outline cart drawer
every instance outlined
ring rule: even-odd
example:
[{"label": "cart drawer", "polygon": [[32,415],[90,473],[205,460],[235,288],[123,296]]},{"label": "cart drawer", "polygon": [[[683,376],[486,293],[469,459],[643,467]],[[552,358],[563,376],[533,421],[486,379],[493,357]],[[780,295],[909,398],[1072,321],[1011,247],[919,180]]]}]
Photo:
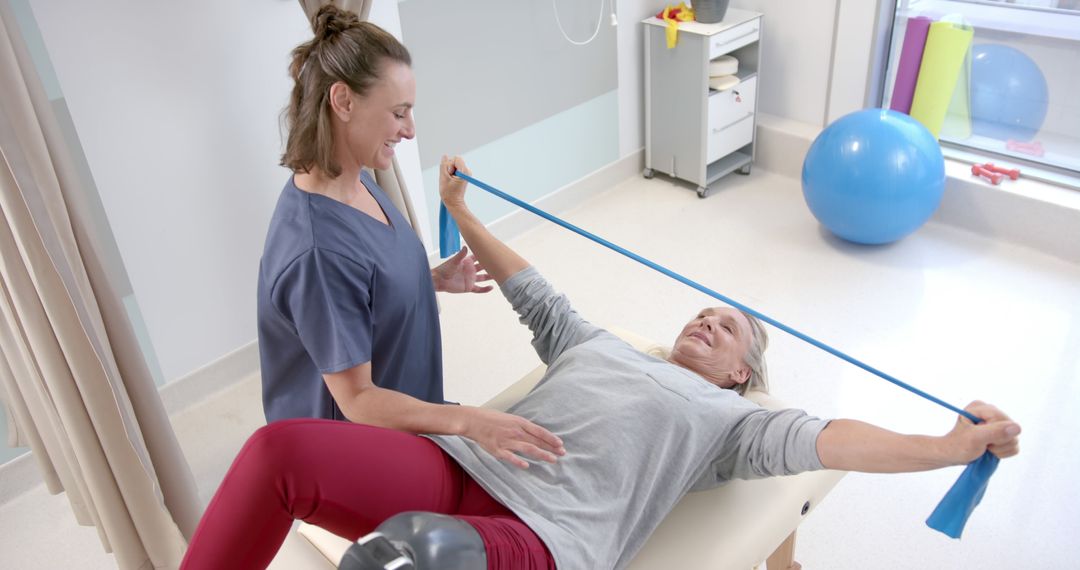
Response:
[{"label": "cart drawer", "polygon": [[[712,93],[708,99],[708,127],[706,135],[707,145],[707,162],[711,162],[752,141],[753,131],[753,117],[755,109],[757,75],[747,79],[731,89]],[[746,138],[744,132],[750,132],[750,138]],[[736,141],[728,145],[727,138]],[[748,128],[744,123],[749,123]]]},{"label": "cart drawer", "polygon": [[754,133],[754,120],[753,115],[747,115],[745,118],[723,129],[710,129],[707,135],[706,154],[706,163],[711,163],[752,142]]},{"label": "cart drawer", "polygon": [[713,59],[758,40],[760,35],[760,19],[755,19],[709,37],[709,59]]}]

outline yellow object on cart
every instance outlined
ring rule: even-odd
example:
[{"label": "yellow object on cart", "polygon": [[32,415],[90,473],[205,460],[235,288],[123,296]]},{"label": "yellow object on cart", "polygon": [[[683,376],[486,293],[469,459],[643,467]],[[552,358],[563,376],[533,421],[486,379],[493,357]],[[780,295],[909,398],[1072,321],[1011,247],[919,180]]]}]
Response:
[{"label": "yellow object on cart", "polygon": [[667,49],[672,49],[677,45],[678,23],[682,21],[693,21],[695,16],[692,8],[688,7],[685,2],[680,2],[679,6],[667,6],[661,13],[657,14],[657,18],[664,20],[667,24],[665,32]]}]

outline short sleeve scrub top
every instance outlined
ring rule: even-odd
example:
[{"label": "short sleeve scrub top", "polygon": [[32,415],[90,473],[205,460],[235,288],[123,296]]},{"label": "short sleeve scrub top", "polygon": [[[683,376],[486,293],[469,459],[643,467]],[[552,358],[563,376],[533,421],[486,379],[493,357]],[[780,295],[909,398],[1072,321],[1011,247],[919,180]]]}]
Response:
[{"label": "short sleeve scrub top", "polygon": [[264,411],[268,422],[291,418],[346,419],[327,389],[322,374],[340,372],[371,360],[373,384],[433,403],[443,403],[440,332],[437,305],[425,249],[415,232],[366,170],[360,178],[386,214],[388,225],[352,207],[325,196],[300,190],[291,177],[282,191],[271,220],[260,265],[257,298],[258,328]]}]

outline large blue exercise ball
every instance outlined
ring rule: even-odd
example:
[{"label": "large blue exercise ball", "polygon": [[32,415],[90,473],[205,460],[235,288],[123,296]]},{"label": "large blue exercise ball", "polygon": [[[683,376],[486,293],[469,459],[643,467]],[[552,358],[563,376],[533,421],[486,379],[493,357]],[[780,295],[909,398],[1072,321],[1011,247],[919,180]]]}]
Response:
[{"label": "large blue exercise ball", "polygon": [[1022,141],[1031,141],[1043,125],[1048,108],[1048,90],[1046,80],[1037,64],[1023,52],[1008,46],[996,44],[980,44],[972,47],[970,86],[970,95],[972,130],[974,134],[1005,141],[1011,139]]},{"label": "large blue exercise ball", "polygon": [[944,160],[938,141],[921,123],[907,115],[892,110],[867,109],[843,116],[824,129],[813,142],[804,160],[802,172],[802,188],[807,205],[815,217],[834,234],[846,240],[863,244],[882,244],[896,241],[916,230],[927,221],[940,204],[945,182]]}]

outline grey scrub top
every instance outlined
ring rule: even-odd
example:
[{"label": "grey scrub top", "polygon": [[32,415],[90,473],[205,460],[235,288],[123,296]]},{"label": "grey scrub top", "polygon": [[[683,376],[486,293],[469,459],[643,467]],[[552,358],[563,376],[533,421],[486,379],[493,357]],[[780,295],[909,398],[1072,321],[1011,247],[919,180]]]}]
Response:
[{"label": "grey scrub top", "polygon": [[371,360],[373,382],[380,387],[395,390],[432,403],[443,403],[440,333],[437,306],[426,253],[415,232],[366,171],[360,177],[387,216],[389,226],[350,206],[297,188],[292,176],[284,187],[271,220],[260,265],[257,297],[258,327],[264,410],[267,422],[290,418],[346,419],[327,389],[321,374],[340,372]]}]

